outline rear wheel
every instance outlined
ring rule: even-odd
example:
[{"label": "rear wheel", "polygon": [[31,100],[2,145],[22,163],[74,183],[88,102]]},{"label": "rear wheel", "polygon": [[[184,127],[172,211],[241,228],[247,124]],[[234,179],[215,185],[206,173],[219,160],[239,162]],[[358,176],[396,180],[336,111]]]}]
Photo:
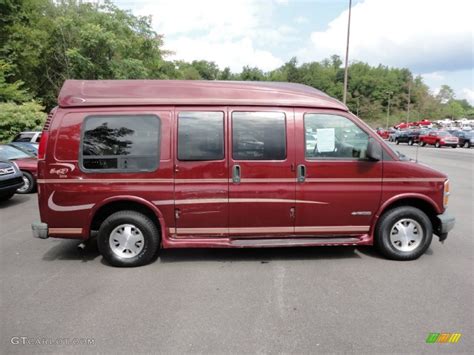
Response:
[{"label": "rear wheel", "polygon": [[423,148],[426,144],[424,141],[421,141],[420,144]]},{"label": "rear wheel", "polygon": [[414,144],[413,140],[411,138],[408,142],[408,143],[410,146]]},{"label": "rear wheel", "polygon": [[439,141],[436,141],[435,146],[436,148],[440,148],[441,146]]},{"label": "rear wheel", "polygon": [[431,243],[432,239],[432,225],[430,220],[424,212],[417,208],[409,206],[403,206],[389,210],[380,218],[375,231],[375,244],[377,248],[385,257],[395,260],[413,260],[418,258],[427,250]]},{"label": "rear wheel", "polygon": [[101,225],[99,231],[97,240],[99,250],[108,263],[114,266],[131,267],[144,265],[152,261],[156,255],[160,244],[160,237],[158,228],[152,220],[146,216],[135,211],[119,211],[108,217]]},{"label": "rear wheel", "polygon": [[457,145],[453,145],[450,147],[454,148],[457,148]]},{"label": "rear wheel", "polygon": [[398,139],[395,140],[395,141],[398,146],[399,144],[400,143]]},{"label": "rear wheel", "polygon": [[17,193],[21,194],[25,194],[33,192],[35,188],[35,181],[33,175],[28,172],[24,171],[22,171],[24,184],[23,186],[17,189]]},{"label": "rear wheel", "polygon": [[470,146],[469,142],[466,141],[463,146],[465,148],[470,148]]}]

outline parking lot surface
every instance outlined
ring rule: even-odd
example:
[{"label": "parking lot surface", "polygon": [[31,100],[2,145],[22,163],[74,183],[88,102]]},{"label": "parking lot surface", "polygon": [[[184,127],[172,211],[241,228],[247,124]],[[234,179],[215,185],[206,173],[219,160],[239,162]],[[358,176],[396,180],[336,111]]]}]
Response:
[{"label": "parking lot surface", "polygon": [[[474,345],[474,292],[473,191],[474,149],[418,148],[418,160],[450,175],[452,192],[449,210],[458,222],[443,246],[435,237],[429,251],[416,261],[400,262],[382,259],[372,248],[336,247],[238,250],[163,250],[157,262],[144,267],[129,269],[115,268],[105,265],[94,244],[80,252],[75,241],[32,239],[29,223],[39,220],[36,195],[17,195],[9,202],[0,204],[1,353],[67,353],[92,352],[109,353],[154,352],[175,354],[186,353],[297,353],[347,352],[370,353],[443,352],[470,353]],[[458,344],[425,344],[428,333],[448,332],[463,333]],[[85,339],[93,339],[93,344],[58,344],[57,339]],[[49,340],[55,344],[25,344],[13,337],[26,337],[34,343],[37,338]],[[416,146],[399,145],[395,148],[415,159]]]}]

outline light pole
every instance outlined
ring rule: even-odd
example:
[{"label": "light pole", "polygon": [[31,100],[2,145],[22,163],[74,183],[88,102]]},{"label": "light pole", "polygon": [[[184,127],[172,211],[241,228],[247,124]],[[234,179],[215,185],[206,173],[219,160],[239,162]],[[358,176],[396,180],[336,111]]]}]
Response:
[{"label": "light pole", "polygon": [[388,131],[389,123],[390,107],[391,99],[391,95],[394,93],[390,91],[387,91],[386,94],[388,94],[388,104],[387,113],[386,128]]},{"label": "light pole", "polygon": [[409,82],[408,87],[408,94],[407,111],[407,126],[410,119],[410,111],[411,95],[411,82]]},{"label": "light pole", "polygon": [[347,95],[348,75],[348,62],[349,48],[350,30],[351,12],[351,8],[352,0],[349,0],[349,7],[348,22],[347,35],[346,46],[345,63],[344,80],[343,99],[343,103],[346,104]]}]

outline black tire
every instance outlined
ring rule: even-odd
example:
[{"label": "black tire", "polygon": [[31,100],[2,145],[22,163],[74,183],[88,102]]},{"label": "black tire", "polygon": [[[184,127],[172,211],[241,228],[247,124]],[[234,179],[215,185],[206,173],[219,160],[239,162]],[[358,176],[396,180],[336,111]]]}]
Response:
[{"label": "black tire", "polygon": [[463,147],[466,148],[470,148],[470,144],[467,140],[466,143],[465,141]]},{"label": "black tire", "polygon": [[420,146],[424,147],[426,144],[423,140],[421,143],[420,141]]},{"label": "black tire", "polygon": [[[375,245],[382,255],[389,259],[404,261],[417,259],[427,250],[431,243],[433,233],[431,221],[424,212],[417,208],[409,206],[402,206],[391,209],[384,213],[378,222],[375,231]],[[418,246],[411,251],[402,251],[396,248],[390,241],[390,232],[397,222],[401,221],[403,219],[411,219],[415,221],[420,225],[423,232],[423,236]]]},{"label": "black tire", "polygon": [[395,140],[395,141],[398,146],[399,144],[400,143],[398,139]]},{"label": "black tire", "polygon": [[[156,225],[150,218],[138,212],[123,210],[115,213],[111,215],[101,224],[97,238],[98,248],[105,260],[111,265],[119,267],[133,267],[145,265],[151,262],[157,254],[160,244],[160,235],[159,230]],[[144,240],[143,246],[140,252],[136,255],[132,257],[121,257],[115,252],[111,248],[109,241],[112,232],[118,227],[125,224],[129,224],[134,226],[140,231],[143,236]]]},{"label": "black tire", "polygon": [[24,186],[17,189],[16,193],[21,194],[26,194],[31,193],[35,190],[36,186],[36,182],[32,174],[28,172],[22,170],[23,178],[27,180],[25,180],[25,184]]},{"label": "black tire", "polygon": [[411,138],[408,142],[408,145],[412,146],[414,143],[412,139]]},{"label": "black tire", "polygon": [[14,192],[12,193],[0,195],[0,201],[6,201],[13,197],[15,193]]},{"label": "black tire", "polygon": [[457,148],[457,145],[453,145],[450,147],[454,148]]},{"label": "black tire", "polygon": [[441,146],[439,142],[440,141],[436,141],[435,146],[437,148],[441,148]]}]

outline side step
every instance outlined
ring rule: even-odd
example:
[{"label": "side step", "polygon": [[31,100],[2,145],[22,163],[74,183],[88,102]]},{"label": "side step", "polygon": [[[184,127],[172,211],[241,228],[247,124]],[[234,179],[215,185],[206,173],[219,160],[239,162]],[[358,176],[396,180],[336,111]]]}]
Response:
[{"label": "side step", "polygon": [[351,237],[339,238],[302,238],[268,239],[231,239],[231,246],[242,247],[269,247],[276,246],[274,247],[283,246],[311,246],[338,245],[353,245],[360,244],[361,240],[360,238]]}]

